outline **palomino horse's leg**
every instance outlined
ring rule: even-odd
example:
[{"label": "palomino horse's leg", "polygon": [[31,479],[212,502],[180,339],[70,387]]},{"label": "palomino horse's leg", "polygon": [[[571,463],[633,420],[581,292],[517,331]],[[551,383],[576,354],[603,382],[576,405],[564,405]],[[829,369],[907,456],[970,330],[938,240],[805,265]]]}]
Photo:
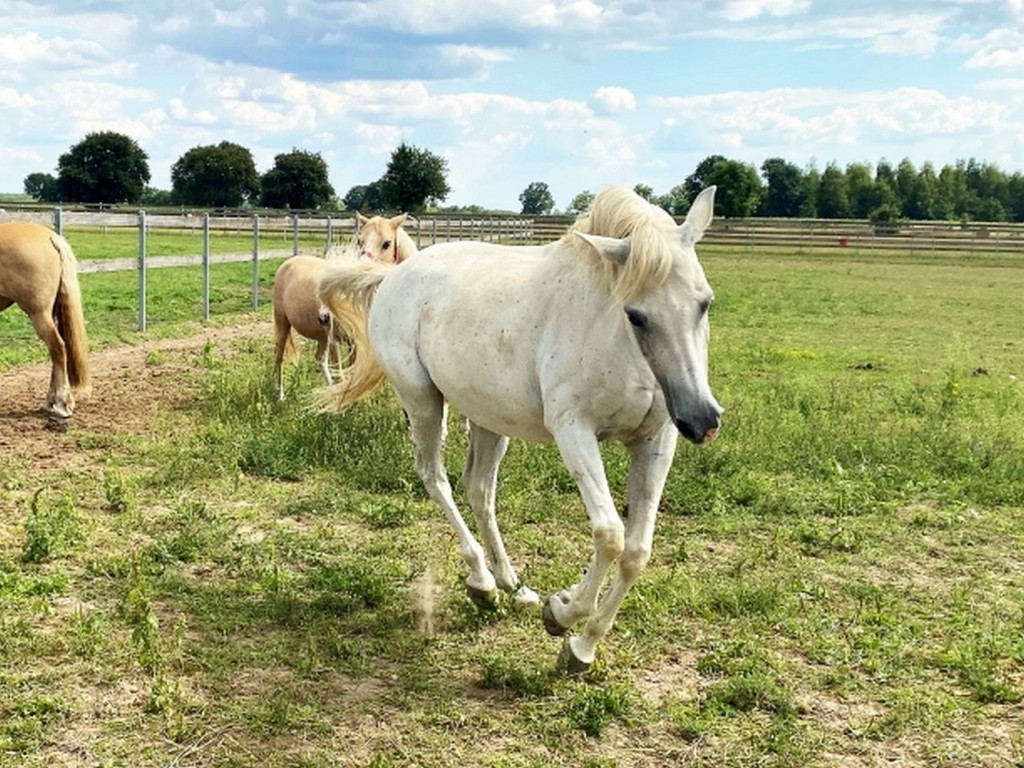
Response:
[{"label": "palomino horse's leg", "polygon": [[497,582],[497,586],[505,591],[515,593],[517,601],[527,604],[535,604],[540,601],[535,592],[521,585],[507,554],[497,523],[495,512],[495,502],[498,468],[507,450],[508,438],[474,425],[470,434],[470,444],[467,464],[462,476],[462,481],[477,522],[478,530],[483,540],[488,562]]},{"label": "palomino horse's leg", "polygon": [[319,363],[327,384],[329,386],[333,385],[333,378],[330,369],[330,337],[317,341],[317,347],[315,355],[316,359]]},{"label": "palomino horse's leg", "polygon": [[283,362],[291,330],[290,324],[283,316],[279,316],[275,307],[275,336],[274,369],[275,382],[277,387],[279,400],[284,402],[285,396],[285,392],[283,384]]},{"label": "palomino horse's leg", "polygon": [[672,463],[678,434],[675,426],[668,422],[659,433],[628,446],[631,456],[627,490],[629,514],[626,523],[625,546],[609,588],[595,612],[588,620],[582,633],[567,640],[567,664],[570,672],[577,673],[586,670],[593,661],[597,644],[609,632],[624,598],[650,559],[657,510],[666,478]]},{"label": "palomino horse's leg", "polygon": [[37,334],[48,348],[52,364],[50,383],[44,409],[59,417],[66,418],[71,416],[75,403],[69,384],[67,370],[67,353],[65,343],[61,338],[49,312],[37,312],[30,315],[31,322]]},{"label": "palomino horse's leg", "polygon": [[[624,548],[624,525],[616,510],[607,482],[597,440],[592,432],[572,422],[561,425],[553,433],[566,467],[576,480],[591,522],[594,550],[591,560],[580,582],[572,587],[548,598],[543,614],[545,626],[551,634],[561,634],[578,621],[593,614],[609,568],[619,558]],[[589,664],[592,658],[580,660]]]},{"label": "palomino horse's leg", "polygon": [[484,550],[475,539],[458,510],[441,456],[442,434],[443,399],[440,392],[430,384],[429,389],[421,388],[414,390],[396,388],[396,393],[409,418],[411,435],[415,448],[415,462],[416,470],[430,496],[441,508],[456,534],[462,556],[470,569],[470,574],[466,581],[468,593],[473,602],[482,607],[488,607],[494,604],[496,581],[487,566]]}]

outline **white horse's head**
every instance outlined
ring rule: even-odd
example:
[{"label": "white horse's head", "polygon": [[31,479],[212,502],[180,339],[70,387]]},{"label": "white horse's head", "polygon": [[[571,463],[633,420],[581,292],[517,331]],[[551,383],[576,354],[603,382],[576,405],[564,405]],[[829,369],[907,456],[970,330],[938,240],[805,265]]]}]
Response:
[{"label": "white horse's head", "polygon": [[[627,324],[662,391],[670,417],[683,436],[695,443],[709,442],[717,436],[723,410],[712,394],[708,380],[709,310],[713,293],[696,255],[695,247],[712,218],[715,186],[701,192],[694,202],[683,224],[671,231],[661,244],[660,250],[671,249],[667,274],[663,280],[651,281],[647,287],[623,298],[623,324]],[[634,251],[652,248],[652,242],[634,243],[633,238],[642,236],[635,229],[633,236],[621,239],[576,232],[602,256],[626,269],[629,258],[638,258]]]},{"label": "white horse's head", "polygon": [[359,256],[383,263],[399,263],[414,254],[417,250],[411,240],[402,228],[407,218],[407,213],[389,218],[378,216],[369,218],[357,212],[357,228],[356,237]]}]

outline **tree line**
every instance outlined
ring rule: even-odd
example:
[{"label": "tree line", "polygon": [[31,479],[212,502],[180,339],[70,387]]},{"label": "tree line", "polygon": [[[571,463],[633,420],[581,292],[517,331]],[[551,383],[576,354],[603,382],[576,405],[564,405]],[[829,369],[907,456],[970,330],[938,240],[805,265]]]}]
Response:
[{"label": "tree line", "polygon": [[151,177],[147,153],[130,137],[112,131],[90,133],[58,158],[57,175],[37,171],[24,178],[24,192],[39,202],[130,204],[211,208],[238,208],[257,206],[276,209],[307,210],[338,209],[343,205],[350,210],[393,210],[416,211],[446,198],[450,190],[447,181],[447,161],[430,152],[402,143],[393,153],[381,178],[369,184],[353,187],[340,202],[329,180],[327,163],[320,154],[298,149],[276,155],[272,169],[260,175],[250,149],[229,141],[189,149],[171,167],[172,189],[161,190],[148,186]]},{"label": "tree line", "polygon": [[[24,191],[37,201],[235,208],[250,206],[296,210],[422,211],[429,206],[440,211],[483,212],[481,206],[439,207],[450,192],[447,161],[429,151],[403,143],[393,151],[381,178],[352,187],[339,199],[328,179],[328,166],[320,154],[298,149],[277,155],[272,168],[260,176],[250,150],[231,142],[191,148],[171,168],[172,190],[149,188],[148,156],[132,138],[115,132],[91,133],[58,158],[57,175],[36,172],[24,178]],[[704,158],[689,176],[661,196],[644,183],[634,187],[638,194],[675,215],[684,215],[697,194],[707,186],[717,185],[716,215],[727,218],[766,217],[867,219],[877,223],[905,220],[939,220],[1024,222],[1024,173],[1008,174],[992,164],[961,159],[938,170],[928,161],[917,167],[907,158],[895,166],[883,159],[876,164],[850,163],[844,168],[833,162],[820,171],[813,165],[803,168],[781,158],[768,158],[759,167],[717,154]],[[532,181],[518,197],[522,214],[552,214],[556,204],[546,182]],[[564,210],[571,214],[585,211],[595,195],[586,189],[576,195]]]}]

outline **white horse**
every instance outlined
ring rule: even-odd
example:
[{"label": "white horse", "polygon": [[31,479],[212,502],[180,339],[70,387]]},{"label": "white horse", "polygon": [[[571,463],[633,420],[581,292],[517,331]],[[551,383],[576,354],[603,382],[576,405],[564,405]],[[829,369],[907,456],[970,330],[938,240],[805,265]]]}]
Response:
[{"label": "white horse", "polygon": [[[602,191],[591,208],[561,240],[544,246],[504,246],[474,242],[438,243],[393,270],[373,263],[328,265],[320,276],[318,294],[332,308],[344,298],[369,314],[364,327],[350,314],[341,317],[359,353],[332,388],[321,391],[324,410],[343,410],[389,379],[410,422],[417,472],[455,530],[468,569],[467,591],[477,605],[493,604],[499,587],[523,602],[539,602],[535,593],[522,585],[508,557],[494,516],[497,469],[511,437],[535,441],[555,441],[584,501],[592,529],[593,553],[579,583],[548,598],[542,613],[546,630],[558,636],[585,620],[581,633],[566,638],[562,658],[571,674],[585,671],[594,659],[597,645],[610,629],[620,605],[650,557],[656,513],[680,432],[693,443],[707,443],[717,436],[722,410],[708,386],[708,309],[713,295],[693,248],[713,217],[714,186],[699,194],[681,227],[669,215],[622,186]],[[485,546],[480,547],[457,509],[441,456],[442,415],[445,397],[472,422],[468,460],[462,478]],[[598,444],[610,438],[625,443],[631,458],[627,487],[628,519],[621,520],[609,489]],[[602,598],[606,577],[617,562],[612,581]]]}]

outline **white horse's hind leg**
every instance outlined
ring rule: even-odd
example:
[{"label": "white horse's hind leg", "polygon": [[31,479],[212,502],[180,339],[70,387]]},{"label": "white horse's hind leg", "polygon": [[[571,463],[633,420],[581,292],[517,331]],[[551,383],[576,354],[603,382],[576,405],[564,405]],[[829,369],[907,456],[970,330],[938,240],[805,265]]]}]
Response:
[{"label": "white horse's hind leg", "polygon": [[570,672],[584,671],[593,661],[597,644],[609,632],[623,600],[645,567],[650,557],[657,511],[665,481],[673,460],[678,432],[669,422],[658,434],[627,447],[631,454],[627,491],[629,513],[626,523],[624,551],[619,559],[618,568],[607,592],[581,634],[568,640],[569,657],[568,662]]},{"label": "white horse's hind leg", "polygon": [[518,577],[507,554],[497,522],[495,512],[496,489],[498,468],[507,450],[508,438],[474,425],[470,433],[470,446],[466,467],[462,476],[462,481],[475,516],[480,535],[483,540],[488,562],[497,582],[497,586],[505,591],[515,593],[517,601],[526,604],[535,604],[539,602],[536,593],[520,584]]},{"label": "white horse's hind leg", "polygon": [[495,577],[488,568],[484,551],[476,540],[456,507],[448,477],[441,458],[442,436],[443,399],[439,391],[431,385],[429,389],[419,388],[414,391],[396,386],[396,393],[409,418],[411,435],[415,448],[415,464],[417,472],[430,496],[442,509],[457,536],[461,554],[471,571],[466,581],[468,594],[475,603],[483,607],[494,604],[496,586]]}]

